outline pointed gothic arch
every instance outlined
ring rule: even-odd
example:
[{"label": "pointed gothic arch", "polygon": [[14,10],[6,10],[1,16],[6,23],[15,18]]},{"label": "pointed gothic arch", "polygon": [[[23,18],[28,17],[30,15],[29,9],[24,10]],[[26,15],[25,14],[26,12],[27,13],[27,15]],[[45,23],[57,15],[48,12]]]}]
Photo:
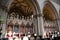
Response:
[{"label": "pointed gothic arch", "polygon": [[[31,3],[34,9],[33,11],[33,17],[35,19],[36,22],[36,26],[35,26],[36,28],[34,30],[35,33],[37,33],[38,30],[37,29],[39,29],[37,28],[38,27],[37,21],[36,20],[39,20],[37,18],[38,15],[40,17],[41,14],[40,14],[40,8],[38,3],[37,0],[26,0],[29,1],[29,3]],[[7,14],[8,17],[8,14],[9,14],[9,10],[10,10],[11,5],[14,2],[14,0],[12,0],[9,2],[9,5],[8,5],[8,14]],[[25,0],[24,0],[25,1]],[[31,5],[30,5],[31,6]],[[15,7],[15,6],[14,7]],[[22,14],[21,14],[22,15]],[[33,24],[34,24],[34,23]],[[35,30],[36,29],[36,30]]]},{"label": "pointed gothic arch", "polygon": [[57,21],[58,14],[56,9],[53,4],[49,1],[45,1],[45,4],[43,10],[44,19],[47,20],[51,21],[53,24],[53,21],[56,27],[55,30],[58,31],[59,31],[58,27],[59,29]]},{"label": "pointed gothic arch", "polygon": [[58,13],[52,2],[51,2],[48,0],[49,1],[45,1],[45,4],[43,8],[43,10],[46,5],[50,7],[51,9],[51,11],[52,9],[57,20]]},{"label": "pointed gothic arch", "polygon": [[[27,9],[27,11],[34,11],[30,13],[29,15],[33,14],[34,13],[34,15],[36,15],[38,11],[40,13],[40,8],[38,2],[36,0],[26,0],[26,2],[29,2],[29,3],[26,3],[30,5],[30,8]],[[26,4],[24,4],[25,2],[23,3],[24,0],[23,1],[21,0],[21,2],[19,2],[15,0],[12,0],[9,2],[9,5],[8,5],[8,13],[11,13],[9,11],[11,11],[12,9],[11,9],[11,6],[12,6],[16,4],[16,2],[23,4],[21,6],[23,5],[26,6]],[[23,7],[20,11],[25,15],[21,10],[23,10],[24,11]],[[17,6],[20,6],[19,4]],[[12,7],[13,8],[16,6]],[[22,15],[21,13],[20,15]],[[16,10],[18,9],[19,10],[18,8]],[[15,3],[15,4],[14,3]],[[12,5],[13,4],[13,5]],[[32,8],[31,8],[32,7]],[[11,9],[11,10],[10,9]],[[18,11],[19,12],[19,11]],[[29,12],[28,12],[29,13]]]}]

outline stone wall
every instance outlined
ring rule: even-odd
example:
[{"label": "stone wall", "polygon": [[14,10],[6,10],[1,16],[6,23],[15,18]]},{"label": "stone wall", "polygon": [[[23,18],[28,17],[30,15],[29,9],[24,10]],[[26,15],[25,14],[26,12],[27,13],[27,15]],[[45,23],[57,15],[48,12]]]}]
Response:
[{"label": "stone wall", "polygon": [[4,10],[0,8],[0,14],[2,22],[2,26],[1,24],[2,30],[2,34],[3,36],[6,31],[5,30],[6,24],[7,12]]}]

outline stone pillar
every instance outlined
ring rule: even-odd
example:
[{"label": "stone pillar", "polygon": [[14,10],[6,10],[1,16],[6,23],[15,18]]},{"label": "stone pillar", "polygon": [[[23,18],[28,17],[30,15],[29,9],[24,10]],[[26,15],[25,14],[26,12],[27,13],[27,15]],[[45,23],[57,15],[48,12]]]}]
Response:
[{"label": "stone pillar", "polygon": [[2,23],[2,37],[3,37],[6,31],[5,28],[6,30],[6,24],[7,12],[5,10],[1,9],[1,13]]},{"label": "stone pillar", "polygon": [[40,8],[39,7],[40,11],[37,12],[37,16],[38,24],[38,34],[43,36],[44,34],[44,30],[43,19],[43,14],[42,16],[43,12],[44,4],[46,3],[43,3],[47,0],[44,0],[40,1],[42,0],[37,0],[38,3]]},{"label": "stone pillar", "polygon": [[59,11],[59,15],[58,20],[59,31],[60,33],[60,9]]},{"label": "stone pillar", "polygon": [[43,16],[40,14],[37,15],[38,25],[38,35],[42,35],[42,37],[44,33],[44,29],[43,20]]},{"label": "stone pillar", "polygon": [[38,28],[37,23],[37,19],[35,18],[33,18],[33,22],[34,32],[36,34],[38,34],[38,29],[37,26]]}]

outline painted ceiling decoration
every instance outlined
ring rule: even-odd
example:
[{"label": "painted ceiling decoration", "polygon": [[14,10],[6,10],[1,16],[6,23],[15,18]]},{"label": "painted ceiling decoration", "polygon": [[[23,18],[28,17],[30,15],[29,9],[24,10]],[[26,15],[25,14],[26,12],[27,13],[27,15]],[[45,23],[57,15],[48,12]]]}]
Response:
[{"label": "painted ceiling decoration", "polygon": [[29,16],[33,14],[34,6],[28,1],[30,0],[14,0],[11,5],[10,8],[9,13],[16,12],[18,12],[20,15]]},{"label": "painted ceiling decoration", "polygon": [[56,19],[55,15],[55,11],[53,10],[49,4],[46,4],[43,10],[44,16],[46,20],[51,20],[52,21]]}]

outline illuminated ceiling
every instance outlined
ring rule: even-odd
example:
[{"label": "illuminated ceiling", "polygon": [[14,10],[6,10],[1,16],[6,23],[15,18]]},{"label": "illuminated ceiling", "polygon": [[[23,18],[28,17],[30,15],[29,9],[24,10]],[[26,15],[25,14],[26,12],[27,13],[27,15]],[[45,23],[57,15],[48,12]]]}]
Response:
[{"label": "illuminated ceiling", "polygon": [[44,16],[46,20],[51,20],[52,21],[56,19],[55,15],[55,11],[53,9],[51,5],[47,4],[46,4],[43,10]]},{"label": "illuminated ceiling", "polygon": [[28,0],[14,0],[11,5],[9,12],[9,13],[16,12],[20,14],[18,15],[20,15],[23,16],[21,15],[25,16],[29,16],[33,14],[33,10],[34,8],[30,1]]}]

